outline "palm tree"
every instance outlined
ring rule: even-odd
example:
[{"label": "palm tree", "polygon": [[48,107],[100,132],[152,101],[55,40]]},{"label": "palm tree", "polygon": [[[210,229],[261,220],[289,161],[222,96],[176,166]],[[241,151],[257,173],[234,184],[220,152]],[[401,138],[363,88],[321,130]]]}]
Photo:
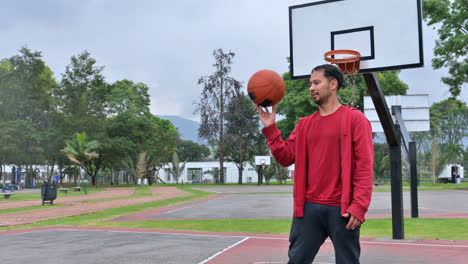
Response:
[{"label": "palm tree", "polygon": [[[99,158],[99,154],[95,151],[101,146],[99,142],[95,140],[90,141],[89,142],[85,131],[81,133],[76,133],[74,139],[66,141],[66,147],[62,151],[67,157],[70,161],[85,170],[86,173],[92,177],[93,186],[95,183],[95,173],[96,167],[93,162]],[[80,184],[80,174],[78,174],[78,187]]]}]

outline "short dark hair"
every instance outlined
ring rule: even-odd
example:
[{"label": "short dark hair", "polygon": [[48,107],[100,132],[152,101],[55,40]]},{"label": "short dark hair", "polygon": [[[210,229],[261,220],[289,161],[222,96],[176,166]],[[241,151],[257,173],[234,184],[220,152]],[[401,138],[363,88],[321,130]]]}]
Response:
[{"label": "short dark hair", "polygon": [[322,65],[317,66],[312,70],[311,74],[312,73],[316,71],[323,70],[325,78],[326,77],[330,82],[331,80],[332,79],[336,79],[338,84],[337,88],[337,92],[342,86],[344,81],[344,77],[343,74],[340,69],[336,66],[332,64],[324,64]]}]

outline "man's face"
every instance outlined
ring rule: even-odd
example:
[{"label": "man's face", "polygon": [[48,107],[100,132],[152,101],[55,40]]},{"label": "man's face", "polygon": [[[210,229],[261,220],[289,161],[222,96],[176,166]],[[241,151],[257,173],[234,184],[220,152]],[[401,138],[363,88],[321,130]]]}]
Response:
[{"label": "man's face", "polygon": [[316,104],[321,105],[326,102],[327,102],[329,98],[332,93],[332,89],[336,89],[336,84],[334,83],[338,82],[334,79],[333,78],[330,82],[324,75],[324,71],[322,70],[317,70],[319,71],[315,71],[311,74],[310,81],[310,86],[309,90],[311,95],[313,99]]}]

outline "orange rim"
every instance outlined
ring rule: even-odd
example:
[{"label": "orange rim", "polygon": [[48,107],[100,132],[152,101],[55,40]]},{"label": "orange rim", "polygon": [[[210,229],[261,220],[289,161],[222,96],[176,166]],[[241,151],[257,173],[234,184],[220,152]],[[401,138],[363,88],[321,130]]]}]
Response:
[{"label": "orange rim", "polygon": [[[324,54],[325,58],[325,60],[331,63],[337,64],[340,63],[345,63],[359,61],[360,59],[360,53],[356,51],[352,50],[331,50],[333,51],[329,51]],[[352,55],[352,56],[345,58],[335,59],[337,58],[332,58],[333,55]]]}]

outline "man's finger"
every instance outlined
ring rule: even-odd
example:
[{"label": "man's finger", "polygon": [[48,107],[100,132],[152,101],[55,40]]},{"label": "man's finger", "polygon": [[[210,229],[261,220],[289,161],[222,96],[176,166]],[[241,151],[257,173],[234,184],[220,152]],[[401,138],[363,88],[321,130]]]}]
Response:
[{"label": "man's finger", "polygon": [[361,223],[357,218],[352,215],[351,214],[350,219],[346,227],[348,229],[353,230],[361,225]]}]

